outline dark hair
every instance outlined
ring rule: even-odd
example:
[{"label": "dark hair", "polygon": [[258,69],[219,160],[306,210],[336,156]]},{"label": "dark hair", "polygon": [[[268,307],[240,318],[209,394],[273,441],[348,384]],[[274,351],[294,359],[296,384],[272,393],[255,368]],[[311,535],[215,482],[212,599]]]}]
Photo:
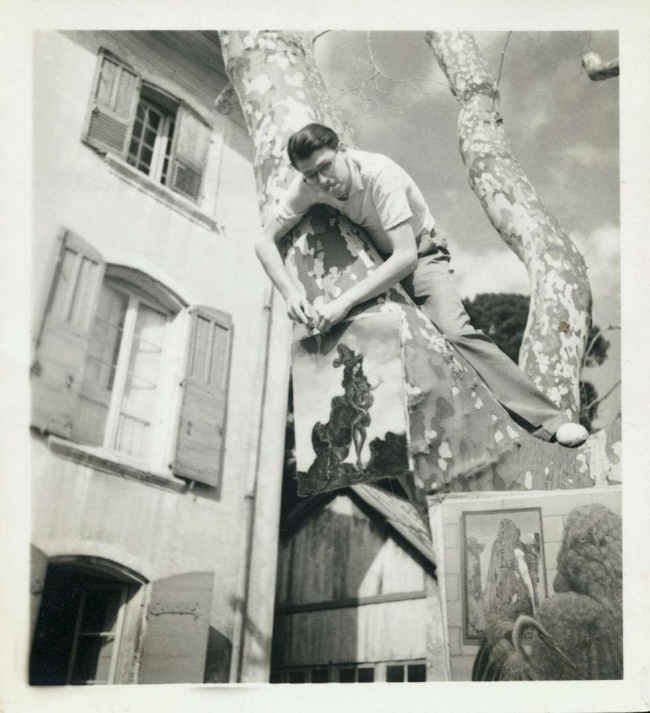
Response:
[{"label": "dark hair", "polygon": [[288,141],[287,150],[290,162],[297,169],[296,161],[307,159],[316,151],[322,148],[327,148],[336,149],[339,144],[339,137],[331,128],[316,123],[312,123],[305,126],[290,137]]}]

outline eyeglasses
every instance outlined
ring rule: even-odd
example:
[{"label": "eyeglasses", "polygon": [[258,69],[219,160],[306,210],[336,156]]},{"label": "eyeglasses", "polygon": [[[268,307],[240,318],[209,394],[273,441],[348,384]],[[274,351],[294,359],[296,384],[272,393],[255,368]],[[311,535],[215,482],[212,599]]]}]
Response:
[{"label": "eyeglasses", "polygon": [[[335,157],[332,160],[326,161],[317,167],[315,171],[303,174],[303,180],[310,185],[317,185],[319,181],[319,176],[331,176],[334,172],[334,165]],[[338,146],[335,153],[338,153]]]}]

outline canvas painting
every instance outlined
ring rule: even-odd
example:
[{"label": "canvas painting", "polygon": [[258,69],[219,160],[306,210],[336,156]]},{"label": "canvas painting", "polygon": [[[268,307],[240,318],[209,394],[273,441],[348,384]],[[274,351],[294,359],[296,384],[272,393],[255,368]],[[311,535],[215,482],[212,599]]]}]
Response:
[{"label": "canvas painting", "polygon": [[463,513],[463,577],[465,638],[469,640],[482,639],[491,618],[503,619],[514,622],[519,614],[535,615],[541,600],[547,596],[546,574],[544,557],[541,512],[540,507],[514,510],[503,510]]},{"label": "canvas painting", "polygon": [[407,473],[411,468],[408,447],[408,421],[400,327],[401,315],[395,311],[361,317],[339,324],[326,335],[315,335],[294,342],[292,353],[298,492],[303,495]]}]

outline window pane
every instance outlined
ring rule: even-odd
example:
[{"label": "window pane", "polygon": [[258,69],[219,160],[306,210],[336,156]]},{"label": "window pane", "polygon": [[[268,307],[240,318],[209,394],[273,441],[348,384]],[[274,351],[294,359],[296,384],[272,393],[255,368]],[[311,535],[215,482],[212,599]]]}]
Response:
[{"label": "window pane", "polygon": [[123,68],[120,74],[116,101],[115,112],[119,115],[126,118],[130,116],[136,82],[136,76],[127,70]]},{"label": "window pane", "polygon": [[102,445],[104,441],[104,432],[113,389],[116,369],[122,341],[124,324],[128,303],[128,296],[105,285],[101,289],[97,313],[90,339],[77,415],[75,419],[75,436],[84,442],[93,445]]},{"label": "window pane", "polygon": [[306,673],[303,671],[289,671],[289,683],[306,683]]},{"label": "window pane", "polygon": [[82,636],[78,638],[77,649],[70,682],[71,684],[109,683],[111,661],[114,649],[114,637]]},{"label": "window pane", "polygon": [[422,682],[426,681],[426,664],[413,664],[408,666],[408,682]]},{"label": "window pane", "polygon": [[118,70],[118,66],[110,60],[105,58],[102,64],[97,92],[97,98],[98,104],[106,107],[110,107],[114,83]]},{"label": "window pane", "polygon": [[141,303],[138,308],[133,340],[131,347],[124,393],[122,403],[115,448],[135,457],[144,457],[147,452],[150,428],[153,417],[161,359],[166,316]]},{"label": "window pane", "polygon": [[121,601],[120,592],[112,588],[93,588],[86,591],[80,631],[84,633],[108,633],[114,630]]},{"label": "window pane", "polygon": [[347,667],[339,669],[339,682],[344,683],[352,683],[356,682],[356,670],[351,667]]},{"label": "window pane", "polygon": [[369,667],[364,668],[360,668],[358,671],[358,683],[369,683],[374,682],[374,669]]},{"label": "window pane", "polygon": [[329,683],[329,671],[326,669],[315,669],[312,671],[312,675],[311,679],[312,683]]},{"label": "window pane", "polygon": [[282,675],[280,671],[274,670],[276,671],[271,671],[270,678],[270,683],[274,684],[275,683],[281,683],[282,681]]},{"label": "window pane", "polygon": [[78,253],[66,248],[63,253],[53,299],[51,311],[53,315],[60,319],[67,320],[66,307],[69,293],[73,288],[72,281],[75,261]]},{"label": "window pane", "polygon": [[387,665],[387,682],[404,682],[404,665]]}]

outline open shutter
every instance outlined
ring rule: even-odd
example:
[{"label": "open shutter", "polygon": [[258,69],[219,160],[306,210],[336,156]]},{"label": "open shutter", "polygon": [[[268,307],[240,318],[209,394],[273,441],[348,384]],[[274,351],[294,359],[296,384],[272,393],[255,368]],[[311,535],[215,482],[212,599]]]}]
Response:
[{"label": "open shutter", "polygon": [[71,437],[76,403],[80,391],[87,348],[105,269],[105,263],[98,251],[73,233],[67,232],[63,237],[57,266],[36,348],[35,360],[32,365],[32,425],[41,430],[65,437]]},{"label": "open shutter", "polygon": [[90,145],[103,152],[112,152],[122,156],[126,155],[138,104],[141,80],[137,73],[114,56],[107,53],[100,53],[84,140]]},{"label": "open shutter", "polygon": [[175,475],[213,486],[218,485],[222,467],[224,446],[231,345],[232,341],[232,320],[230,315],[210,307],[199,306],[190,308],[191,322],[189,349],[185,377],[182,383],[182,403],[175,455],[172,469]]},{"label": "open shutter", "polygon": [[181,105],[178,111],[175,134],[171,175],[169,184],[171,188],[195,201],[199,201],[203,174],[210,140],[210,129],[194,112],[185,105]]},{"label": "open shutter", "polygon": [[39,612],[48,564],[48,558],[41,550],[33,545],[30,545],[30,618],[31,632],[30,636],[33,636],[34,631]]},{"label": "open shutter", "polygon": [[203,683],[211,612],[214,572],[193,572],[168,577],[152,583],[150,600],[147,610],[147,620],[138,683]]}]

